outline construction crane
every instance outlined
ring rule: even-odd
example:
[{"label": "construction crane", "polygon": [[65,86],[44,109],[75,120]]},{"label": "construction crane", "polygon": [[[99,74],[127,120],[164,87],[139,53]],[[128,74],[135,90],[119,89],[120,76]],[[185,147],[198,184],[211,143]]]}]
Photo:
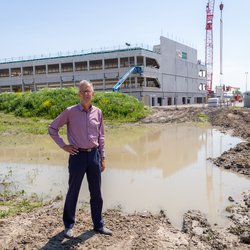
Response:
[{"label": "construction crane", "polygon": [[219,5],[221,15],[220,18],[220,79],[221,77],[220,82],[221,87],[223,83],[222,84],[223,68],[223,25],[222,14],[223,8],[224,6],[222,2],[221,1],[220,7]]},{"label": "construction crane", "polygon": [[127,72],[122,76],[112,89],[114,91],[112,92],[117,92],[119,88],[126,79],[132,74],[137,74],[141,75],[143,74],[143,70],[141,66],[135,66],[133,67]]},{"label": "construction crane", "polygon": [[[205,59],[205,64],[207,68],[207,81],[206,88],[210,96],[213,92],[212,90],[213,82],[213,24],[214,10],[215,0],[208,0],[206,7],[206,30]],[[221,86],[222,84],[222,76],[223,72],[222,67],[222,44],[223,46],[222,37],[222,11],[224,6],[221,0],[220,9],[221,14],[220,21],[220,66]]]},{"label": "construction crane", "polygon": [[207,70],[207,79],[206,90],[208,91],[208,95],[212,93],[213,73],[213,24],[214,8],[215,0],[208,0],[206,8],[206,28],[205,26],[206,32],[205,51],[205,63]]}]

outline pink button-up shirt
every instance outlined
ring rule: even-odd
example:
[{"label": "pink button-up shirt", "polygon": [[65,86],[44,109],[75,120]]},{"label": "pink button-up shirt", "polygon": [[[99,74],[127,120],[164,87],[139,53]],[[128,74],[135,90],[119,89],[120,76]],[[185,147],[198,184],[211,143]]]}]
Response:
[{"label": "pink button-up shirt", "polygon": [[91,106],[89,110],[85,111],[82,105],[79,102],[79,104],[69,107],[62,112],[49,126],[48,129],[49,134],[55,142],[57,144],[61,147],[63,147],[66,145],[59,133],[59,129],[66,124],[67,126],[67,136],[69,144],[73,145],[78,148],[88,148],[99,147],[100,156],[103,158],[105,156],[104,149],[104,133],[103,116],[101,110],[95,106]]}]

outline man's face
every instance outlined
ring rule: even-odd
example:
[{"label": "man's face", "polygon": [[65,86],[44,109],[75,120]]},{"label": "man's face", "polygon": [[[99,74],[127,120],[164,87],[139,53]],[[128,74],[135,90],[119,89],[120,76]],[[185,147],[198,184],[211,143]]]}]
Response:
[{"label": "man's face", "polygon": [[79,89],[79,96],[82,104],[90,104],[94,95],[94,93],[91,87],[92,86],[86,85],[82,85]]}]

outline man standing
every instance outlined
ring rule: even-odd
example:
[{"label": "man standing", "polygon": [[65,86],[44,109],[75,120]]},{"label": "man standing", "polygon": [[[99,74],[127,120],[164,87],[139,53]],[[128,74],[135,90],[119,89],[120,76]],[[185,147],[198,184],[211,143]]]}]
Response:
[{"label": "man standing", "polygon": [[[100,109],[92,105],[92,99],[94,95],[93,85],[89,82],[83,79],[78,86],[80,103],[76,105],[67,108],[49,125],[48,130],[51,137],[62,149],[70,154],[68,166],[69,174],[69,185],[64,207],[63,220],[65,228],[65,237],[73,237],[73,228],[75,221],[76,206],[82,181],[86,172],[90,194],[91,215],[95,231],[101,233],[101,234],[112,235],[112,231],[104,227],[104,222],[102,216],[102,210],[103,202],[101,192],[101,173],[105,168],[104,135],[103,115]],[[67,126],[67,136],[69,144],[65,143],[59,133],[59,129],[66,124]]]}]

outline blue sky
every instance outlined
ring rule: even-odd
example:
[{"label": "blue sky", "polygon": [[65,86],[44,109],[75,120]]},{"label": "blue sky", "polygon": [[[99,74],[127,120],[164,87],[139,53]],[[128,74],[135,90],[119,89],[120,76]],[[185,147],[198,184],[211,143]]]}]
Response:
[{"label": "blue sky", "polygon": [[[1,13],[0,18],[1,29],[0,42],[0,59],[15,57],[37,55],[61,52],[86,50],[90,49],[111,48],[115,46],[124,46],[127,41],[130,45],[142,44],[152,46],[159,43],[159,39],[161,35],[196,48],[198,52],[198,58],[205,62],[205,24],[207,0],[128,0],[124,1],[112,0],[45,0],[41,1],[27,0],[1,0],[0,9]],[[249,72],[248,79],[248,91],[250,88],[250,27],[250,0],[223,0],[224,7],[223,14],[223,78],[220,77],[220,14],[219,5],[222,0],[215,0],[214,33],[214,71],[213,86],[223,84],[240,87],[243,92],[246,88],[246,76],[245,72]]]}]

